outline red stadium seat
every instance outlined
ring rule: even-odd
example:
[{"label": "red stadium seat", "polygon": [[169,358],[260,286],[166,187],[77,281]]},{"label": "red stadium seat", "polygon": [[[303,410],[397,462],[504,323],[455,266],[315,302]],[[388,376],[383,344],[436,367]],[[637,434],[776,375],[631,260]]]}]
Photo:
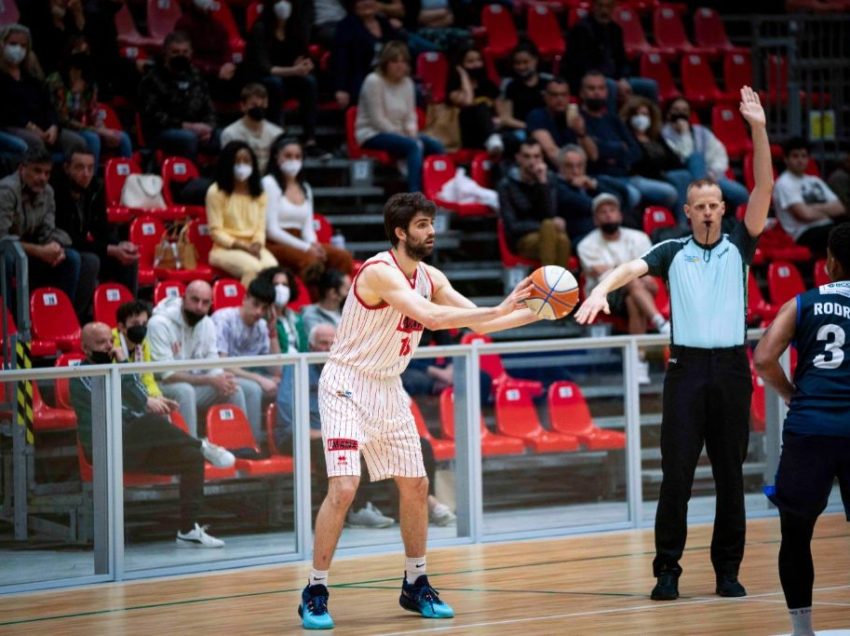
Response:
[{"label": "red stadium seat", "polygon": [[583,447],[589,450],[612,450],[625,448],[626,438],[624,433],[600,428],[594,424],[588,405],[580,389],[576,383],[569,381],[558,381],[551,384],[548,393],[548,404],[550,421],[554,431],[574,436],[578,438]]},{"label": "red stadium seat", "polygon": [[580,20],[588,16],[590,12],[589,5],[588,3],[574,5],[569,7],[567,17],[567,27],[570,29]]},{"label": "red stadium seat", "polygon": [[697,45],[707,51],[717,52],[711,54],[713,58],[723,53],[734,52],[745,50],[733,45],[728,37],[723,20],[715,9],[708,7],[699,7],[695,12],[693,17],[694,25],[694,40]]},{"label": "red stadium seat", "polygon": [[502,220],[500,218],[497,222],[497,237],[499,246],[499,250],[502,264],[507,268],[522,266],[531,267],[535,268],[540,266],[540,262],[535,260],[520,256],[510,251],[507,241]]},{"label": "red stadium seat", "polygon": [[0,26],[4,26],[19,23],[20,14],[17,5],[16,0],[3,0],[0,4]]},{"label": "red stadium seat", "polygon": [[[506,372],[499,354],[481,354],[480,359],[480,367],[482,371],[491,377],[494,392],[499,386],[506,385],[523,388],[533,397],[537,397],[543,394],[543,386],[539,381],[516,378],[512,377]],[[492,343],[492,338],[486,334],[466,333],[461,337],[461,344],[471,344],[476,341],[485,344]]]},{"label": "red stadium seat", "polygon": [[653,48],[647,40],[645,32],[639,17],[634,8],[628,5],[620,5],[614,8],[613,20],[621,27],[623,34],[623,42],[626,54],[629,59],[637,59],[645,53],[653,52],[660,53],[661,51]]},{"label": "red stadium seat", "polygon": [[780,306],[797,295],[805,291],[805,287],[801,275],[795,266],[791,263],[787,261],[773,261],[768,266],[768,287],[771,301],[778,306]]},{"label": "red stadium seat", "polygon": [[723,104],[716,104],[711,110],[711,128],[715,135],[724,145],[730,158],[739,159],[747,153],[752,151],[752,143],[748,136],[744,122],[737,108]]},{"label": "red stadium seat", "polygon": [[357,106],[350,106],[346,112],[346,138],[348,154],[350,159],[358,159],[364,157],[374,158],[379,163],[389,166],[395,166],[395,159],[387,152],[380,150],[371,150],[362,148],[357,141],[355,134],[355,126],[357,114]]},{"label": "red stadium seat", "polygon": [[188,240],[195,248],[197,255],[197,266],[192,269],[176,269],[153,267],[156,278],[160,280],[179,280],[188,284],[196,279],[210,281],[215,277],[216,273],[208,263],[208,257],[212,244],[207,224],[197,219],[194,219],[188,222]]},{"label": "red stadium seat", "polygon": [[[168,485],[174,483],[175,477],[168,475],[161,475],[142,473],[127,473],[125,472],[123,476],[123,487],[142,487],[160,485]],[[78,437],[76,446],[77,448],[77,455],[81,482],[90,483],[93,481],[93,468],[89,460],[85,457],[82,445]],[[100,471],[106,467],[99,467]]]},{"label": "red stadium seat", "polygon": [[33,340],[55,341],[56,348],[64,352],[80,350],[81,328],[71,302],[61,289],[53,287],[43,287],[32,291],[30,298],[30,312],[32,323],[32,332]]},{"label": "red stadium seat", "polygon": [[640,62],[640,75],[654,80],[658,83],[659,98],[661,102],[668,102],[682,95],[675,84],[668,64],[662,55],[656,52],[650,52],[641,55]]},{"label": "red stadium seat", "polygon": [[491,182],[492,161],[489,157],[488,153],[484,152],[476,154],[471,163],[471,177],[475,182],[484,187],[492,189],[493,185]]},{"label": "red stadium seat", "polygon": [[558,452],[571,452],[579,450],[579,442],[576,436],[545,430],[540,423],[536,409],[528,392],[516,387],[502,386],[496,391],[496,427],[500,434],[521,439],[526,445],[537,453]]},{"label": "red stadium seat", "polygon": [[826,259],[819,259],[814,263],[813,276],[815,286],[819,287],[823,285],[828,284],[831,282],[826,266]]},{"label": "red stadium seat", "polygon": [[686,54],[699,50],[688,40],[680,12],[676,7],[666,4],[662,4],[653,10],[653,36],[658,47],[665,49],[670,49],[680,54]]},{"label": "red stadium seat", "polygon": [[749,51],[742,50],[740,51],[727,51],[724,55],[723,64],[724,100],[733,101],[740,98],[740,89],[745,85],[751,86],[753,82],[752,59],[751,55]]},{"label": "red stadium seat", "polygon": [[263,9],[263,3],[260,1],[253,1],[248,7],[245,12],[246,30],[246,34],[251,32],[256,21],[261,16]]},{"label": "red stadium seat", "polygon": [[449,65],[446,57],[442,52],[428,51],[419,54],[416,63],[416,75],[420,79],[428,97],[428,101],[432,103],[441,103],[445,101]]},{"label": "red stadium seat", "polygon": [[329,244],[334,234],[334,229],[329,219],[322,214],[314,213],[313,220],[314,231],[316,232],[318,242],[322,244]]},{"label": "red stadium seat", "polygon": [[265,429],[269,451],[271,456],[282,456],[275,442],[274,430],[276,422],[276,415],[277,411],[276,404],[273,402],[266,408],[264,421]]},{"label": "red stadium seat", "polygon": [[[491,433],[481,418],[481,443],[483,456],[516,455],[524,453],[525,447],[521,439]],[[445,387],[440,396],[441,429],[444,439],[455,439],[454,412],[454,396],[453,387]]]},{"label": "red stadium seat", "polygon": [[563,55],[565,50],[565,41],[557,17],[550,9],[543,5],[537,4],[528,7],[527,20],[527,32],[530,39],[537,47],[541,57],[547,60]]},{"label": "red stadium seat", "polygon": [[161,44],[167,35],[173,31],[176,24],[182,14],[179,0],[147,0],[147,19],[148,31],[152,38]]},{"label": "red stadium seat", "polygon": [[[204,475],[205,481],[210,481],[222,479],[227,479],[236,477],[237,473],[235,465],[229,468],[217,467],[208,462],[204,462]],[[178,428],[188,434],[189,432],[186,422],[179,410],[174,410],[169,414],[169,418],[173,426]]]},{"label": "red stadium seat", "polygon": [[501,4],[488,4],[483,7],[481,14],[481,23],[487,33],[487,47],[492,55],[497,59],[505,58],[516,46],[518,42],[517,30],[511,12]]},{"label": "red stadium seat", "polygon": [[111,223],[126,223],[131,221],[138,211],[129,208],[121,204],[121,195],[124,184],[129,174],[141,174],[141,169],[132,158],[111,158],[106,163],[104,173],[106,205],[107,209],[107,220]]},{"label": "red stadium seat", "polygon": [[457,213],[461,216],[481,216],[493,214],[489,207],[481,204],[448,202],[437,195],[444,184],[455,176],[456,170],[455,163],[452,158],[446,155],[431,155],[425,159],[422,178],[423,192],[427,198],[435,202],[438,206]]},{"label": "red stadium seat", "polygon": [[751,399],[750,420],[753,431],[757,433],[764,433],[766,429],[766,412],[765,385],[763,379],[753,370],[751,369],[753,390]]},{"label": "red stadium seat", "polygon": [[200,176],[196,166],[190,159],[173,156],[164,159],[162,163],[161,174],[163,181],[163,197],[170,210],[169,216],[174,219],[181,219],[187,216],[192,216],[201,218],[205,217],[206,211],[204,206],[194,205],[181,205],[174,200],[173,191],[174,184],[184,184]]},{"label": "red stadium seat", "polygon": [[154,285],[156,280],[153,263],[156,247],[159,243],[165,228],[160,220],[151,216],[142,216],[133,220],[130,226],[129,237],[131,242],[137,246],[139,250],[138,273],[138,281],[140,286],[147,287]]},{"label": "red stadium seat", "polygon": [[659,277],[653,277],[657,287],[657,291],[654,297],[654,301],[657,309],[666,320],[669,320],[671,315],[669,294],[665,282]]},{"label": "red stadium seat", "polygon": [[[68,409],[73,409],[70,397],[70,392],[69,379],[65,378],[56,380],[54,389],[55,400],[57,407]],[[79,366],[85,359],[85,355],[79,352],[62,353],[56,360],[55,367],[72,366]]]},{"label": "red stadium seat", "polygon": [[245,289],[238,279],[224,278],[216,281],[213,285],[213,300],[212,305],[214,310],[217,310],[229,307],[237,307],[241,305],[245,294]]},{"label": "red stadium seat", "polygon": [[117,323],[116,318],[118,307],[127,302],[134,300],[134,296],[123,284],[108,282],[99,284],[95,290],[93,298],[94,312],[94,320],[105,323],[111,327],[115,327]]},{"label": "red stadium seat", "polygon": [[235,64],[240,64],[243,60],[244,55],[246,48],[246,43],[241,34],[227,2],[223,1],[215,2],[213,10],[211,14],[225,29],[228,34],[228,42],[231,55],[231,61]]},{"label": "red stadium seat", "polygon": [[450,440],[434,438],[428,429],[421,411],[415,401],[411,397],[410,402],[410,409],[415,421],[420,437],[427,440],[432,445],[435,461],[447,461],[455,458],[455,443]]},{"label": "red stadium seat", "polygon": [[766,301],[751,269],[748,273],[747,312],[747,323],[766,325],[772,321],[778,311],[779,306]]},{"label": "red stadium seat", "polygon": [[132,15],[127,4],[122,3],[121,9],[115,14],[114,21],[117,33],[117,39],[119,46],[124,47],[155,50],[161,45],[162,41],[155,38],[143,36],[139,33]]},{"label": "red stadium seat", "polygon": [[[30,355],[35,358],[46,357],[51,357],[55,355],[56,351],[56,346],[55,342],[48,340],[31,340],[30,345]],[[5,307],[7,331],[8,335],[18,334],[18,332],[14,317],[10,310]],[[0,335],[0,347],[2,347],[4,340],[1,332]]]},{"label": "red stadium seat", "polygon": [[665,207],[661,206],[649,206],[645,208],[643,218],[643,230],[650,238],[654,232],[659,229],[676,226],[676,221],[671,211]]},{"label": "red stadium seat", "polygon": [[[252,449],[259,455],[260,449],[253,435],[250,424],[246,416],[238,406],[231,404],[218,404],[209,408],[206,419],[207,435],[209,441],[230,450],[241,449]],[[291,457],[276,455],[265,459],[237,459],[235,467],[241,476],[276,475],[293,473],[293,461]]]},{"label": "red stadium seat", "polygon": [[72,409],[59,406],[55,407],[46,404],[42,397],[37,381],[32,381],[32,387],[33,393],[32,398],[33,420],[33,429],[37,432],[72,430],[76,428],[77,421],[76,414]]},{"label": "red stadium seat", "polygon": [[811,261],[812,256],[811,252],[807,247],[794,243],[793,239],[782,227],[779,223],[776,223],[764,230],[759,242],[761,251],[766,261],[789,261],[799,263]]},{"label": "red stadium seat", "polygon": [[698,107],[704,107],[722,100],[724,96],[715,82],[714,74],[705,55],[693,52],[682,55],[680,62],[680,70],[684,95],[687,100]]},{"label": "red stadium seat", "polygon": [[162,281],[157,283],[154,289],[154,306],[166,298],[178,297],[182,297],[186,286],[183,282],[177,281]]},{"label": "red stadium seat", "polygon": [[313,301],[311,297],[310,290],[300,277],[295,276],[295,284],[298,290],[298,298],[294,301],[290,301],[287,306],[290,309],[294,311],[298,311],[302,308],[312,303]]}]

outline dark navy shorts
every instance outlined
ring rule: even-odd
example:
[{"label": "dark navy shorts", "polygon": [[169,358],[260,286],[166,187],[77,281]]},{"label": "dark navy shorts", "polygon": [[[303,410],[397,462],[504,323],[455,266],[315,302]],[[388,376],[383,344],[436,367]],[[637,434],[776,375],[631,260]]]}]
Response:
[{"label": "dark navy shorts", "polygon": [[783,446],[774,489],[768,496],[777,507],[792,514],[808,518],[816,518],[826,508],[835,478],[838,479],[846,516],[850,522],[850,437],[801,435],[785,431],[783,435]]}]

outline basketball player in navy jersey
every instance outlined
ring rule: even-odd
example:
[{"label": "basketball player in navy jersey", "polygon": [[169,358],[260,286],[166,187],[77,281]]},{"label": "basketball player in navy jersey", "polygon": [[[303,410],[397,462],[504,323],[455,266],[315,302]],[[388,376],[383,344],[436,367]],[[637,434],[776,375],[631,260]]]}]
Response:
[{"label": "basketball player in navy jersey", "polygon": [[[838,478],[847,518],[850,522],[850,223],[843,223],[833,229],[828,238],[827,270],[832,282],[801,294],[786,303],[757,347],[754,360],[757,371],[783,398],[789,407],[783,430],[783,446],[773,494],[769,495],[780,511],[782,537],[779,558],[779,573],[793,627],[793,636],[814,635],[811,612],[814,570],[810,544],[817,518],[826,507],[834,479]],[[797,346],[798,360],[793,382],[789,381],[779,363],[779,356],[792,342]]]}]

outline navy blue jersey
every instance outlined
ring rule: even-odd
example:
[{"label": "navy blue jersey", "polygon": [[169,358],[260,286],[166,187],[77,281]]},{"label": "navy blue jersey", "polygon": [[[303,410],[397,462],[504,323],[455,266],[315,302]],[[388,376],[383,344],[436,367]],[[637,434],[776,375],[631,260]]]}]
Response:
[{"label": "navy blue jersey", "polygon": [[798,353],[798,362],[794,377],[795,390],[785,424],[785,430],[804,435],[825,435],[850,437],[850,280],[825,285],[798,295],[795,340]]}]

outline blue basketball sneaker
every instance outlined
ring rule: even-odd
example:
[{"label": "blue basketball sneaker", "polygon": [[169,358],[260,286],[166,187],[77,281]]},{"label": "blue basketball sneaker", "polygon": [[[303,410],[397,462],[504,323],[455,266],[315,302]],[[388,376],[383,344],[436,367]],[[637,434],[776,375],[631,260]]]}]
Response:
[{"label": "blue basketball sneaker", "polygon": [[454,618],[454,610],[440,599],[437,590],[430,586],[426,575],[420,575],[413,584],[407,583],[406,576],[403,580],[401,594],[399,600],[401,607],[409,611],[417,613],[426,618]]},{"label": "blue basketball sneaker", "polygon": [[334,626],[334,622],[328,611],[327,605],[329,596],[329,592],[326,586],[322,585],[307,585],[302,592],[302,601],[298,608],[298,613],[302,620],[302,625],[304,629],[332,629]]}]

